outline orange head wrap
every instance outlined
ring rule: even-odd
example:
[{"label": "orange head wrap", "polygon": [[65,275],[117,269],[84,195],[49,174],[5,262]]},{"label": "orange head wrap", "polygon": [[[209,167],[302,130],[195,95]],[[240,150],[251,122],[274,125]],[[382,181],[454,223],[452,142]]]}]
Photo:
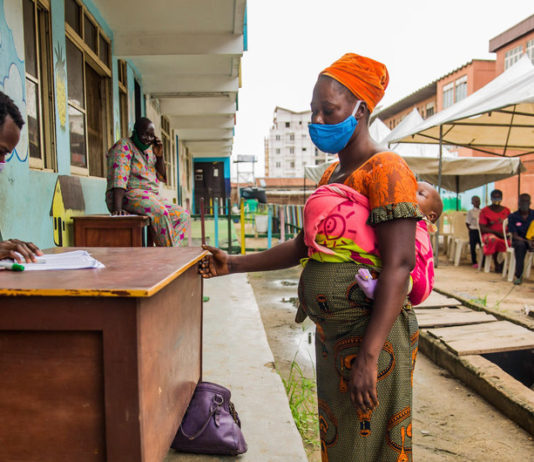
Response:
[{"label": "orange head wrap", "polygon": [[353,94],[358,98],[366,102],[368,108],[372,112],[378,103],[382,98],[389,82],[389,75],[385,65],[372,59],[352,53],[347,53],[329,67],[323,70],[320,74],[331,77],[343,85]]}]

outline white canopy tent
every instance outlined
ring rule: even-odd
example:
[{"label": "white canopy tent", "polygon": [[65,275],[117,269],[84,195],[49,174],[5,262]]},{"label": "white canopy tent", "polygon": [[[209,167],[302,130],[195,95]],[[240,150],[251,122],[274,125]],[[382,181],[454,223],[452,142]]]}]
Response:
[{"label": "white canopy tent", "polygon": [[[406,132],[420,125],[424,120],[415,107],[393,130],[389,130],[389,133],[384,137],[380,138],[380,143],[386,145],[392,150],[403,156],[438,157],[439,155],[439,146],[432,144],[409,144],[391,142],[397,138],[397,134]],[[443,155],[447,157],[452,157],[458,154],[446,148],[443,148]],[[379,121],[378,118],[375,123]]]},{"label": "white canopy tent", "polygon": [[[519,159],[515,158],[475,157],[445,157],[442,161],[442,187],[457,194],[496,181],[509,178],[527,170]],[[402,156],[406,161],[412,170],[420,179],[433,184],[438,184],[439,168],[439,159],[426,157]]]},{"label": "white canopy tent", "polygon": [[[445,157],[442,161],[442,187],[457,194],[496,181],[514,176],[526,170],[519,158],[472,157]],[[420,179],[433,184],[438,184],[439,168],[439,157],[409,156],[403,155],[410,168]],[[327,167],[331,164],[331,162],[313,166],[305,166],[305,177],[318,183]]]}]

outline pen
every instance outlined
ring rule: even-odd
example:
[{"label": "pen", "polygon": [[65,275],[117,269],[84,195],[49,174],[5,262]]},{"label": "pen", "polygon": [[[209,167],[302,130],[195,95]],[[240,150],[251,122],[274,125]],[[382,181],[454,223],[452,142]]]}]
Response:
[{"label": "pen", "polygon": [[8,270],[15,271],[24,271],[24,266],[15,262],[4,261],[0,261],[0,268],[4,268]]}]

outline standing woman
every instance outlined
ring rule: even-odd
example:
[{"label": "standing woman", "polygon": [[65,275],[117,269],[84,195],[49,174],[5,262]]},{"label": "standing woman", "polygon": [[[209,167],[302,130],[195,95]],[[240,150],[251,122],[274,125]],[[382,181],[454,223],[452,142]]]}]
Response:
[{"label": "standing woman", "polygon": [[166,182],[166,172],[162,142],[156,137],[154,124],[147,118],[141,118],[136,121],[131,137],[121,139],[111,147],[107,155],[108,169],[106,199],[107,207],[113,215],[121,215],[129,213],[149,216],[151,221],[150,229],[155,245],[164,247],[178,246],[182,242],[189,216],[185,210],[165,200],[159,193],[159,181]]},{"label": "standing woman", "polygon": [[[415,264],[415,239],[416,221],[422,217],[416,205],[417,180],[406,164],[397,154],[383,151],[370,137],[368,127],[370,114],[383,95],[389,79],[386,67],[377,61],[354,54],[346,54],[320,74],[313,92],[310,136],[320,150],[339,154],[339,162],[334,163],[324,174],[320,184],[343,183],[369,198],[371,211],[368,221],[375,228],[382,267],[366,267],[380,272],[374,302],[366,298],[354,279],[357,270],[365,265],[356,261],[323,262],[309,259],[302,273],[299,288],[300,307],[317,325],[316,345],[317,385],[322,456],[324,462],[404,462],[412,460],[411,437],[412,381],[418,338],[418,328],[415,314],[406,300],[409,275]],[[206,247],[213,254],[202,263],[201,274],[206,277],[238,272],[259,271],[291,267],[309,255],[302,231],[296,238],[261,253],[244,256],[229,256],[221,250]],[[323,243],[335,242],[335,236],[327,236]]]}]

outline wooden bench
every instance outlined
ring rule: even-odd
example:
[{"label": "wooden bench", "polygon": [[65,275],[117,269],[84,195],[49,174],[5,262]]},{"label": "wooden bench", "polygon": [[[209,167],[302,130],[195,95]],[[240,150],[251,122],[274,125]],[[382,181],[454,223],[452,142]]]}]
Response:
[{"label": "wooden bench", "polygon": [[[147,228],[151,222],[149,216],[135,215],[112,216],[110,215],[87,215],[81,216],[73,217],[74,235],[74,246],[79,247],[133,247],[152,246],[152,242],[151,235]],[[144,239],[146,228],[148,238]]]}]

